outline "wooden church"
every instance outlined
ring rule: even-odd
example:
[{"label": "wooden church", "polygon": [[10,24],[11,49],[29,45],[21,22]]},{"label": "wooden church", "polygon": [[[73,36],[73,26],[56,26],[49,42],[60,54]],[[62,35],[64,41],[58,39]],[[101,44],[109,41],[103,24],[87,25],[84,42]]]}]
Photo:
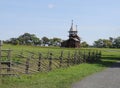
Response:
[{"label": "wooden church", "polygon": [[75,28],[73,25],[73,21],[72,19],[71,29],[70,27],[69,34],[69,39],[65,41],[64,40],[61,44],[61,47],[74,48],[79,48],[80,46],[80,37],[76,34],[78,33],[77,29],[77,25]]}]

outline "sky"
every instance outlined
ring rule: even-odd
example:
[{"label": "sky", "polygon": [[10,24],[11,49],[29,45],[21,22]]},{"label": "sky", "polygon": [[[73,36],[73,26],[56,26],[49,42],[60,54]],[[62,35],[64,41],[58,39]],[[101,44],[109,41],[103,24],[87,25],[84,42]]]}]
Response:
[{"label": "sky", "polygon": [[0,0],[0,40],[7,40],[11,38],[18,37],[23,34],[25,33],[29,33],[34,34],[38,37],[41,38],[44,36],[51,38],[57,37],[62,39],[64,40],[68,39],[68,32],[71,26],[71,20],[75,21],[74,22],[74,25],[78,25],[78,34],[81,38],[82,41],[86,41],[89,44],[93,44],[93,42],[101,38],[103,39],[107,39],[110,37],[116,38],[116,37],[120,36],[120,0]]}]

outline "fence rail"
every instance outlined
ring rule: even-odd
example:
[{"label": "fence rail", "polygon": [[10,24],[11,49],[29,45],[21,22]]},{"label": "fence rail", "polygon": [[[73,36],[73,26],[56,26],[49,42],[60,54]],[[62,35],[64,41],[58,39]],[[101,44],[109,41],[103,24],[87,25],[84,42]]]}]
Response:
[{"label": "fence rail", "polygon": [[[27,52],[27,56],[23,54],[25,53],[24,52],[23,49],[21,53],[20,51],[19,54],[12,56],[11,50],[0,50],[0,75],[11,74],[12,76],[13,72],[15,74],[30,74],[38,72],[52,71],[51,70],[60,68],[64,68],[75,65],[83,63],[93,63],[100,60],[101,56],[101,51],[86,51],[82,52],[79,50],[78,52],[77,50],[73,53],[72,54],[69,50],[66,56],[68,57],[64,57],[64,51],[61,51],[59,56],[57,57],[53,57],[55,56],[53,52],[48,52],[48,53],[45,58],[42,53],[39,53],[37,54],[33,52]],[[5,54],[6,56],[5,61],[4,59],[5,55],[3,58],[2,55],[3,57],[2,53],[4,52],[7,54]],[[6,70],[7,68],[7,72]]]}]

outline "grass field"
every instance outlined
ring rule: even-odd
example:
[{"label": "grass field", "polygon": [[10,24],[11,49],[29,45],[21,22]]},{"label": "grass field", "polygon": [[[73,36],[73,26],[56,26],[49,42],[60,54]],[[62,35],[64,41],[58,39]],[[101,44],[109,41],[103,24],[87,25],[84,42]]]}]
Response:
[{"label": "grass field", "polygon": [[[68,68],[63,68],[54,70],[50,72],[34,73],[36,74],[28,75],[22,75],[19,77],[1,77],[0,80],[0,88],[70,88],[72,84],[73,83],[84,78],[85,77],[92,74],[96,72],[98,72],[106,68],[107,67],[111,66],[114,62],[120,60],[120,49],[100,49],[91,48],[87,49],[80,49],[83,50],[101,50],[102,52],[102,61],[90,64],[89,63],[85,63],[78,65],[72,66]],[[32,51],[37,53],[40,52],[47,53],[45,52],[51,51],[57,54],[61,52],[61,50],[64,50],[66,52],[70,51],[71,52],[75,51],[77,49],[68,49],[56,47],[49,47],[51,48],[45,47],[41,47],[23,46],[17,46],[5,45],[4,44],[3,49],[11,48],[13,50],[13,54],[17,53],[22,50]]]}]

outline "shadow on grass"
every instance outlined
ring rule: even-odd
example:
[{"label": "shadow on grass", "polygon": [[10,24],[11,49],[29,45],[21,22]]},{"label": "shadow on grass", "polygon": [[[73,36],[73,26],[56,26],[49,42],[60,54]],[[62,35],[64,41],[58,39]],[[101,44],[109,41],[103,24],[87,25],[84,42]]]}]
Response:
[{"label": "shadow on grass", "polygon": [[104,60],[96,63],[105,67],[116,68],[120,68],[120,61],[116,61],[118,62],[110,60],[104,61]]},{"label": "shadow on grass", "polygon": [[119,57],[112,55],[108,55],[110,56],[106,56],[102,57],[102,59],[109,60],[114,60],[119,61],[120,59],[120,57]]},{"label": "shadow on grass", "polygon": [[120,68],[120,56],[118,55],[119,56],[113,55],[103,55],[101,58],[101,60],[94,62],[94,61],[90,64],[96,64],[103,67],[111,67],[114,68],[112,67],[116,68]]},{"label": "shadow on grass", "polygon": [[111,54],[106,54],[102,55],[102,59],[111,60],[120,60],[120,54],[116,53],[118,54],[114,53],[109,53]]},{"label": "shadow on grass", "polygon": [[94,63],[100,65],[98,66],[106,67],[110,67],[117,62],[110,60],[102,60],[104,59],[101,60]]},{"label": "shadow on grass", "polygon": [[94,64],[98,64],[99,66],[108,67],[116,68],[120,68],[120,57],[116,57],[112,55],[108,55],[110,56],[102,57],[102,59],[94,63]]}]

